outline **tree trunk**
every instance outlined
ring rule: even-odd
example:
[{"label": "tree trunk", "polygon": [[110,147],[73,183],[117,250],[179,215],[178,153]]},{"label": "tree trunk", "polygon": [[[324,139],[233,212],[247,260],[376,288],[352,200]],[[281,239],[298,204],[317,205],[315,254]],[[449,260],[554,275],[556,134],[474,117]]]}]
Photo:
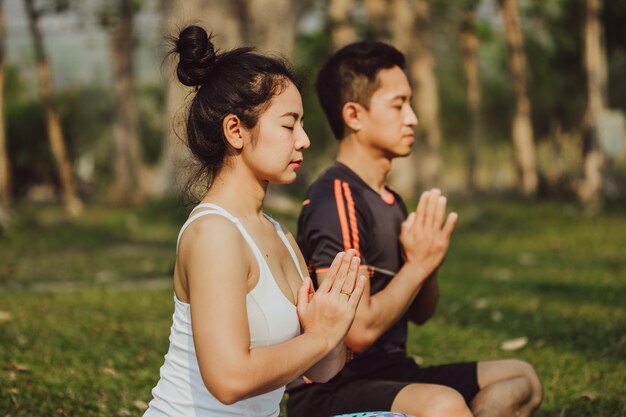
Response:
[{"label": "tree trunk", "polygon": [[441,163],[440,151],[442,139],[439,117],[439,99],[437,81],[434,69],[434,59],[432,51],[429,4],[427,0],[414,0],[415,16],[413,48],[410,54],[411,58],[410,67],[414,90],[413,102],[416,109],[419,121],[418,130],[418,137],[422,136],[422,149],[418,148],[420,179],[421,186],[427,188],[437,185],[440,179]]},{"label": "tree trunk", "polygon": [[4,47],[5,43],[4,16],[4,7],[3,0],[0,0],[0,231],[5,230],[9,227],[10,217],[11,188],[9,159],[7,150],[4,103],[5,61]]},{"label": "tree trunk", "polygon": [[607,74],[606,55],[603,43],[603,34],[600,19],[602,7],[602,0],[585,0],[584,47],[584,64],[587,77],[587,83],[588,99],[583,131],[584,180],[578,190],[579,198],[589,206],[596,206],[600,204],[602,199],[602,190],[604,182],[606,157],[600,148],[597,135],[598,123],[600,115],[607,105]]},{"label": "tree trunk", "polygon": [[33,39],[38,67],[38,71],[42,97],[44,104],[48,135],[53,156],[56,164],[63,195],[63,199],[66,210],[70,215],[77,215],[82,211],[83,205],[76,192],[71,164],[67,155],[63,134],[58,115],[53,105],[52,98],[53,91],[52,82],[48,60],[45,52],[41,33],[38,26],[38,15],[34,7],[33,0],[24,0],[25,7],[29,22],[29,28]]},{"label": "tree trunk", "polygon": [[[190,153],[186,145],[185,119],[190,99],[193,89],[184,86],[178,81],[175,70],[178,59],[168,59],[166,66],[166,101],[167,127],[164,150],[156,175],[157,181],[154,191],[155,195],[179,195],[184,189],[188,179],[187,169],[192,161]],[[181,29],[190,24],[198,24],[214,34],[213,42],[219,49],[224,51],[244,45],[240,18],[237,13],[243,0],[228,2],[217,0],[208,1],[204,0],[164,0],[163,4],[164,14],[164,34],[177,37]],[[201,16],[202,20],[197,19]]]},{"label": "tree trunk", "polygon": [[517,4],[516,0],[498,0],[500,7],[503,21],[508,52],[509,65],[513,80],[516,99],[516,112],[513,123],[512,132],[515,157],[518,174],[518,186],[521,192],[527,196],[533,195],[537,192],[538,179],[536,165],[536,155],[531,118],[531,106],[527,91],[527,81],[526,56],[524,50],[523,37]]},{"label": "tree trunk", "polygon": [[404,53],[407,59],[408,76],[413,86],[413,102],[419,121],[417,128],[418,138],[412,154],[395,162],[390,177],[393,186],[402,193],[410,195],[416,194],[418,187],[429,187],[438,184],[441,166],[440,150],[441,144],[441,131],[439,121],[439,101],[436,77],[434,71],[434,60],[431,47],[430,18],[428,0],[364,0],[368,21],[374,37],[381,41],[390,43]]},{"label": "tree trunk", "polygon": [[247,7],[241,10],[248,10],[243,16],[245,20],[242,26],[246,43],[255,46],[262,52],[277,52],[289,60],[293,60],[295,53],[296,27],[298,19],[298,15],[295,4],[292,0],[247,0]]},{"label": "tree trunk", "polygon": [[474,1],[467,3],[463,15],[460,37],[463,56],[463,67],[465,76],[467,83],[467,101],[470,118],[470,132],[468,144],[467,187],[469,192],[472,193],[477,189],[477,168],[481,134],[482,130],[480,108],[481,96],[478,57],[479,40],[476,32],[475,9],[476,5]]},{"label": "tree trunk", "polygon": [[363,0],[367,15],[368,24],[374,38],[384,42],[391,42],[392,34],[392,26],[393,17],[391,3],[392,0]]},{"label": "tree trunk", "polygon": [[357,33],[351,20],[350,13],[355,4],[354,0],[330,0],[328,7],[328,14],[330,22],[330,39],[332,51],[335,51],[357,40]]},{"label": "tree trunk", "polygon": [[118,0],[118,20],[111,33],[110,50],[113,66],[115,93],[117,102],[115,120],[113,126],[113,133],[116,151],[114,170],[114,182],[110,191],[109,199],[115,204],[124,205],[140,203],[143,199],[144,191],[141,182],[142,162],[138,129],[138,111],[136,93],[133,71],[133,13],[131,0]]}]

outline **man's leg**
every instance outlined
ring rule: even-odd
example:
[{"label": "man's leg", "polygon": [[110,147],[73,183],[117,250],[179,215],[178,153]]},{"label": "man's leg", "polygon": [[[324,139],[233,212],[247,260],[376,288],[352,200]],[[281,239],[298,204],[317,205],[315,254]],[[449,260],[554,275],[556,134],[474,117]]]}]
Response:
[{"label": "man's leg", "polygon": [[471,409],[475,417],[528,417],[541,403],[543,394],[542,385],[533,367],[528,363],[517,360],[496,360],[477,363],[477,373],[480,390],[471,402]]},{"label": "man's leg", "polygon": [[406,386],[397,394],[392,404],[391,411],[401,413],[408,414],[417,417],[473,417],[462,395],[454,389],[441,385],[414,383]]}]

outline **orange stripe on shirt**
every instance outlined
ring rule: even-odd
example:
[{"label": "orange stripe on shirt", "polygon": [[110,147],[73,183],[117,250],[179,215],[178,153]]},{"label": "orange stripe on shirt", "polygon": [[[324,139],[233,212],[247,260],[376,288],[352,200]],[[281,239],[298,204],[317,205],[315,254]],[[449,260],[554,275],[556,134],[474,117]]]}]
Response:
[{"label": "orange stripe on shirt", "polygon": [[351,229],[353,246],[356,252],[356,256],[360,257],[360,243],[358,229],[357,221],[355,211],[355,206],[354,202],[349,185],[345,182],[342,183],[343,188],[346,198],[348,209],[348,213],[349,221]]},{"label": "orange stripe on shirt", "polygon": [[342,234],[344,245],[345,250],[351,249],[351,246],[348,228],[348,223],[346,218],[346,214],[344,202],[342,192],[341,185],[341,181],[337,178],[334,182],[334,189],[337,207],[341,226]]}]

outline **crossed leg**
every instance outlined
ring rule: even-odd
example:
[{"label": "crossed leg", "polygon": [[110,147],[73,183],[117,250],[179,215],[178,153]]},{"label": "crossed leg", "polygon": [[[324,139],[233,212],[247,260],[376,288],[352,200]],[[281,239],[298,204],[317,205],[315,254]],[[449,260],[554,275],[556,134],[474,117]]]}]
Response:
[{"label": "crossed leg", "polygon": [[442,385],[416,383],[405,386],[396,396],[391,407],[391,411],[410,415],[416,417],[472,417],[472,414],[467,406],[463,397],[459,392],[449,387]]},{"label": "crossed leg", "polygon": [[462,395],[452,388],[442,385],[418,383],[410,384],[403,388],[396,396],[392,404],[391,411],[421,417],[529,417],[540,404],[542,399],[542,387],[534,368],[528,363],[517,360],[496,360],[477,363],[477,374],[480,390],[474,398],[469,408]]},{"label": "crossed leg", "polygon": [[518,360],[499,360],[479,362],[477,368],[478,382],[480,390],[471,402],[471,409],[474,416],[479,417],[499,417],[503,416],[522,417],[529,417],[540,405],[543,395],[542,385],[533,367],[528,363]]}]

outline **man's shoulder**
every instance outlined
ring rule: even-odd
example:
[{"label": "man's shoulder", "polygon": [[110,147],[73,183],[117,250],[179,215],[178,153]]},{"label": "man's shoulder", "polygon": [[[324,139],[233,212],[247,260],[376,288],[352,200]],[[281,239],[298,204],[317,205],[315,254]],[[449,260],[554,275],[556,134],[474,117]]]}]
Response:
[{"label": "man's shoulder", "polygon": [[359,200],[362,198],[363,190],[362,180],[346,167],[340,164],[334,164],[323,172],[311,185],[308,192],[306,204],[310,203],[314,205],[325,204],[328,202],[336,202],[340,196],[344,201],[346,198],[354,200]]}]

